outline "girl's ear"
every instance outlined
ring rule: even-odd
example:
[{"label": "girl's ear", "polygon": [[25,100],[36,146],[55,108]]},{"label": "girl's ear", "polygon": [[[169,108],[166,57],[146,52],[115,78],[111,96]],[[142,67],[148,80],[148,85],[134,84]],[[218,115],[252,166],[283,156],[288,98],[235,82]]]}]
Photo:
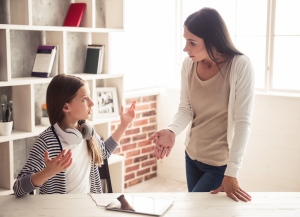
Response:
[{"label": "girl's ear", "polygon": [[69,104],[67,103],[66,102],[63,108],[63,112],[70,112]]}]

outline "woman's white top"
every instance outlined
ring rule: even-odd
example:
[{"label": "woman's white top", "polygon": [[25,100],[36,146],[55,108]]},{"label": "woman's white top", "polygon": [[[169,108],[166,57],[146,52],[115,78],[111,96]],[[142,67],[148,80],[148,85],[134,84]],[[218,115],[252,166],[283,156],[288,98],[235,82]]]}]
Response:
[{"label": "woman's white top", "polygon": [[[254,90],[255,76],[253,67],[249,58],[244,55],[237,55],[233,57],[229,80],[230,88],[228,108],[228,116],[227,139],[229,150],[229,158],[227,164],[227,168],[225,172],[225,175],[233,177],[237,177],[242,164],[243,159],[251,130],[251,122],[254,99]],[[186,57],[182,64],[181,77],[181,86],[180,101],[177,113],[175,115],[171,123],[166,127],[171,130],[177,135],[185,129],[187,125],[191,124],[194,115],[192,110],[188,91],[189,87],[188,79],[189,75],[192,71],[193,62],[191,58]],[[189,144],[189,138],[191,126],[189,126],[186,136],[185,145]]]}]

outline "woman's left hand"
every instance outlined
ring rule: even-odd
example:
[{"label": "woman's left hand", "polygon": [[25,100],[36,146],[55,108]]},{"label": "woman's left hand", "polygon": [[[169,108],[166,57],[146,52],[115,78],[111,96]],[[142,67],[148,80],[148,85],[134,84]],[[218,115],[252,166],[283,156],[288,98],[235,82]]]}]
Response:
[{"label": "woman's left hand", "polygon": [[220,187],[216,189],[211,191],[212,194],[216,194],[220,192],[221,191],[226,191],[224,192],[228,195],[227,196],[234,200],[238,202],[240,200],[244,201],[245,202],[251,201],[251,196],[246,192],[242,189],[240,187],[236,178],[227,176],[224,176],[224,178]]}]

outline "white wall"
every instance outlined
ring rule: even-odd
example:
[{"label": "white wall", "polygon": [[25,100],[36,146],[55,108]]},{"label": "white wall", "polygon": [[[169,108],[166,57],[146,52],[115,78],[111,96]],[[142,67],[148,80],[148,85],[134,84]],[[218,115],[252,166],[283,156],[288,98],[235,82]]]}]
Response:
[{"label": "white wall", "polygon": [[[157,174],[159,177],[168,178],[180,181],[185,182],[186,178],[185,173],[185,158],[184,153],[185,147],[183,143],[185,136],[185,131],[176,137],[175,145],[172,150],[170,155],[162,160],[158,160],[157,165]],[[165,89],[157,98],[157,128],[160,129],[166,127],[167,124],[171,122],[173,116],[176,112],[179,101],[179,97],[180,91],[177,89]]]},{"label": "white wall", "polygon": [[[300,98],[293,97],[262,95],[257,94],[255,97],[255,102],[252,126],[252,131],[248,145],[247,152],[245,156],[243,166],[240,172],[239,179],[240,185],[248,191],[300,191]],[[176,139],[176,143],[169,157],[158,161],[158,176],[172,179],[180,181],[185,181],[185,171],[184,148],[183,141],[185,134],[181,133]],[[171,121],[172,117],[176,111],[179,100],[179,90],[169,90],[164,91],[158,98],[158,129],[165,127]]]}]

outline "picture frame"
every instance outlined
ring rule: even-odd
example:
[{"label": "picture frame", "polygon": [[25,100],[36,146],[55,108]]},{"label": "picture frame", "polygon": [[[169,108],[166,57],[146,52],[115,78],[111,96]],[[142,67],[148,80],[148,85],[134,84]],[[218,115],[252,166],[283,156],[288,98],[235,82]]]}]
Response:
[{"label": "picture frame", "polygon": [[117,91],[116,87],[102,87],[100,88],[96,88],[95,114],[95,117],[101,118],[102,117],[110,117],[117,116],[119,115],[119,111],[118,100]]}]

